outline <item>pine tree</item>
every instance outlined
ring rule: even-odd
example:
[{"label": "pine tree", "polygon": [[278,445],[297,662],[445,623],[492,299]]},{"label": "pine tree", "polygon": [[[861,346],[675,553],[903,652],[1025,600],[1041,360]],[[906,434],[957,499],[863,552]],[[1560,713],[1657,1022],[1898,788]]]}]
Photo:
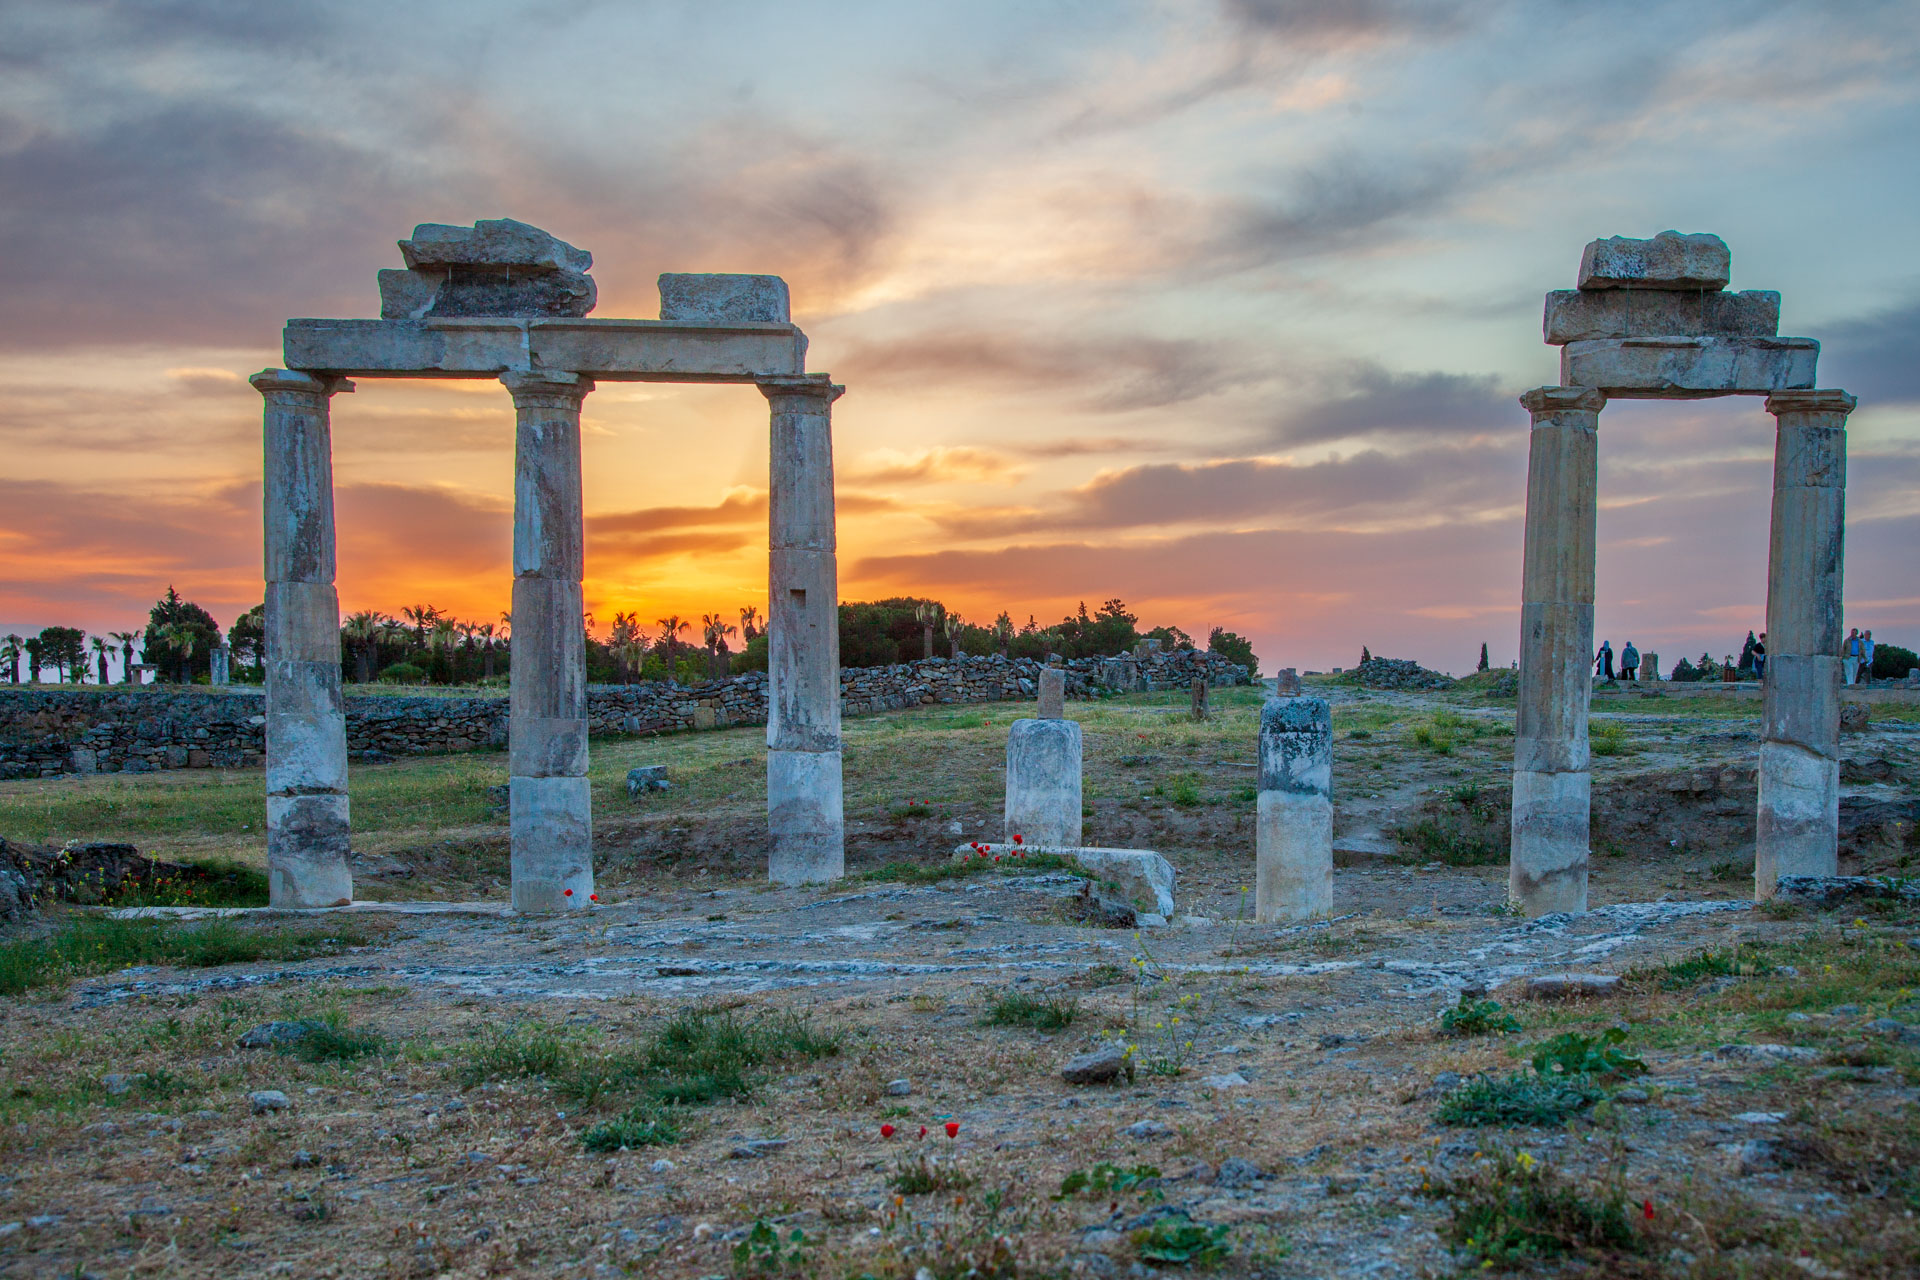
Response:
[{"label": "pine tree", "polygon": [[1363,645],[1360,661],[1361,665],[1364,665],[1373,659],[1367,647]]},{"label": "pine tree", "polygon": [[1476,670],[1479,672],[1484,672],[1489,670],[1489,657],[1487,644],[1483,642],[1480,648],[1478,663]]}]

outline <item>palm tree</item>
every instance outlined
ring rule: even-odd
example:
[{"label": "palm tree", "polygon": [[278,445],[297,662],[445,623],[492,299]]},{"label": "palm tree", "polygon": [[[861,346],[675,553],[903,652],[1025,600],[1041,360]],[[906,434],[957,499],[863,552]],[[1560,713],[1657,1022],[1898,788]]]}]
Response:
[{"label": "palm tree", "polygon": [[133,683],[133,650],[135,641],[141,639],[141,632],[117,632],[110,634],[110,639],[120,646],[123,658],[123,670],[122,683]]},{"label": "palm tree", "polygon": [[476,633],[480,636],[484,667],[484,678],[490,680],[495,676],[495,661],[494,638],[497,628],[492,622],[476,626]]},{"label": "palm tree", "polygon": [[109,684],[108,662],[107,655],[112,651],[112,647],[106,639],[97,635],[90,638],[90,648],[96,658],[98,683],[103,686]]},{"label": "palm tree", "polygon": [[760,623],[761,619],[756,607],[749,606],[739,609],[740,623],[740,629],[743,641],[749,643],[761,633]]},{"label": "palm tree", "polygon": [[23,638],[16,634],[9,634],[0,643],[0,665],[4,665],[10,683],[20,684],[20,661],[26,654]]},{"label": "palm tree", "polygon": [[186,684],[190,682],[190,661],[197,647],[199,636],[192,626],[178,622],[171,622],[162,626],[157,634],[168,651],[175,657],[178,664],[179,683]]},{"label": "palm tree", "polygon": [[704,641],[709,654],[709,679],[721,679],[721,655],[725,650],[726,637],[737,632],[735,627],[725,622],[722,615],[717,613],[704,615],[702,621]]},{"label": "palm tree", "polygon": [[622,684],[630,683],[628,652],[632,647],[635,636],[639,629],[636,615],[628,611],[616,611],[610,633],[608,645],[615,662],[618,682]]},{"label": "palm tree", "polygon": [[440,613],[436,606],[422,605],[402,608],[402,614],[413,624],[415,641],[424,650],[429,647],[428,636],[429,630],[440,617]]},{"label": "palm tree", "polygon": [[373,677],[373,661],[383,622],[382,616],[374,611],[360,611],[349,616],[340,629],[354,657],[356,683],[369,684]]},{"label": "palm tree", "polygon": [[663,629],[662,643],[665,649],[665,657],[668,682],[673,682],[675,675],[675,655],[678,634],[689,630],[691,624],[676,615],[657,620],[657,624]]},{"label": "palm tree", "polygon": [[996,619],[993,628],[993,634],[1003,657],[1010,657],[1010,648],[1015,632],[1014,625],[1009,615],[1003,610]]},{"label": "palm tree", "polygon": [[923,658],[930,659],[933,655],[933,632],[935,624],[942,618],[942,608],[937,602],[923,602],[915,607],[915,617],[921,623],[923,630]]}]

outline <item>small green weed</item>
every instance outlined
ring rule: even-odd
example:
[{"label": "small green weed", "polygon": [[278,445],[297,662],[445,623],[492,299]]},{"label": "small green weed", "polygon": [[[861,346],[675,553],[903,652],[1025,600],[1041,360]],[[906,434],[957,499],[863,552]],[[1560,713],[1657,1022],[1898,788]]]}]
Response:
[{"label": "small green weed", "polygon": [[475,1041],[467,1046],[457,1077],[464,1088],[493,1080],[530,1077],[556,1077],[578,1059],[578,1049],[568,1042],[557,1029],[538,1025],[502,1025],[483,1025]]},{"label": "small green weed", "polygon": [[581,1143],[590,1152],[604,1153],[655,1146],[671,1145],[680,1139],[680,1131],[669,1115],[642,1105],[631,1108],[616,1118],[591,1126],[582,1134]]},{"label": "small green weed", "polygon": [[1494,1034],[1503,1035],[1517,1032],[1522,1028],[1517,1019],[1507,1013],[1499,1002],[1491,1000],[1473,1000],[1463,993],[1455,1006],[1443,1011],[1440,1017],[1440,1026],[1444,1034],[1462,1037]]},{"label": "small green weed", "polygon": [[1227,1225],[1208,1225],[1174,1217],[1163,1217],[1148,1227],[1134,1232],[1131,1238],[1141,1261],[1187,1267],[1210,1268],[1218,1265],[1228,1257],[1232,1228]]},{"label": "small green weed", "polygon": [[1596,1035],[1572,1032],[1563,1033],[1537,1047],[1531,1058],[1532,1067],[1542,1079],[1554,1081],[1590,1078],[1606,1080],[1625,1080],[1645,1074],[1648,1069],[1643,1060],[1621,1048],[1627,1038],[1627,1032],[1619,1027],[1612,1027]]},{"label": "small green weed", "polygon": [[1505,1078],[1478,1077],[1447,1095],[1435,1115],[1442,1124],[1458,1127],[1555,1127],[1597,1103],[1605,1092],[1583,1077],[1563,1081],[1543,1078],[1523,1071]]},{"label": "small green weed", "polygon": [[376,1031],[348,1026],[343,1018],[337,1016],[309,1021],[307,1033],[295,1041],[279,1047],[278,1051],[306,1062],[316,1064],[332,1062],[342,1063],[386,1052],[390,1047],[385,1036]]},{"label": "small green weed", "polygon": [[1490,832],[1451,815],[1440,817],[1422,817],[1407,825],[1396,828],[1390,833],[1408,852],[1396,859],[1404,863],[1439,862],[1449,866],[1491,865],[1507,860],[1507,852]]},{"label": "small green weed", "polygon": [[731,1254],[734,1276],[739,1277],[774,1275],[795,1275],[805,1273],[810,1261],[808,1250],[814,1245],[800,1228],[794,1228],[784,1236],[764,1219],[756,1219],[748,1234],[733,1247]]},{"label": "small green weed", "polygon": [[1044,999],[1017,992],[996,999],[987,1010],[985,1022],[990,1025],[1023,1026],[1050,1033],[1066,1029],[1073,1023],[1078,1013],[1078,1002],[1071,999]]},{"label": "small green weed", "polygon": [[1774,966],[1763,954],[1751,949],[1742,950],[1738,946],[1726,949],[1706,949],[1660,966],[1631,970],[1628,975],[1631,980],[1655,980],[1663,990],[1676,991],[1689,989],[1710,978],[1764,976],[1773,972]]},{"label": "small green weed", "polygon": [[1638,1242],[1627,1215],[1624,1197],[1617,1188],[1597,1197],[1583,1192],[1550,1167],[1528,1155],[1495,1151],[1485,1164],[1466,1175],[1431,1186],[1427,1194],[1447,1201],[1452,1216],[1444,1235],[1451,1246],[1488,1268],[1506,1268],[1591,1250],[1632,1251]]},{"label": "small green weed", "polygon": [[1628,740],[1625,728],[1614,722],[1594,721],[1589,723],[1589,742],[1591,755],[1599,757],[1612,757],[1631,753],[1633,749]]},{"label": "small green weed", "polygon": [[1056,1201],[1065,1200],[1084,1192],[1096,1198],[1114,1193],[1123,1193],[1144,1188],[1149,1181],[1157,1181],[1161,1176],[1161,1170],[1156,1166],[1141,1164],[1128,1168],[1101,1161],[1087,1170],[1077,1170],[1067,1175],[1062,1181],[1059,1192],[1051,1198]]},{"label": "small green weed", "polygon": [[1182,773],[1171,776],[1166,785],[1166,792],[1170,802],[1179,807],[1188,808],[1198,806],[1201,802],[1198,776],[1191,773]]},{"label": "small green weed", "polygon": [[894,1174],[888,1178],[888,1185],[901,1195],[916,1196],[939,1192],[963,1190],[973,1185],[976,1179],[951,1165],[943,1165],[924,1156],[912,1157],[902,1156]]}]

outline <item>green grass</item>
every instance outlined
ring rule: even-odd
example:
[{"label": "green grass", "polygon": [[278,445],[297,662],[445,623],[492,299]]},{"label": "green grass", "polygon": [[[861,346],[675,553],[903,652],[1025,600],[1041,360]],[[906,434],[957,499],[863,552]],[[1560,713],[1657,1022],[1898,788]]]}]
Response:
[{"label": "green grass", "polygon": [[889,1186],[901,1195],[917,1196],[947,1191],[964,1190],[974,1184],[975,1178],[949,1165],[942,1165],[923,1156],[903,1156],[898,1163],[895,1171],[887,1180]]},{"label": "green grass", "polygon": [[16,995],[38,986],[61,985],[73,978],[147,964],[189,967],[212,967],[265,960],[294,961],[335,953],[370,941],[347,924],[305,929],[245,928],[225,919],[187,926],[164,921],[81,917],[68,921],[51,937],[0,944],[0,995]]},{"label": "green grass", "polygon": [[590,1126],[581,1136],[582,1147],[591,1152],[604,1153],[655,1146],[671,1145],[680,1139],[680,1131],[671,1116],[641,1104],[629,1109],[619,1117]]},{"label": "green grass", "polygon": [[1663,990],[1674,991],[1687,990],[1711,978],[1764,976],[1773,972],[1774,965],[1759,950],[1734,948],[1706,949],[1662,965],[1631,969],[1627,976],[1631,981],[1653,981]]},{"label": "green grass", "polygon": [[1070,999],[1043,999],[1017,992],[996,999],[988,1008],[983,1020],[987,1025],[1022,1026],[1049,1033],[1063,1030],[1072,1025],[1078,1013],[1078,1003]]},{"label": "green grass", "polygon": [[1575,1185],[1545,1163],[1526,1155],[1495,1151],[1482,1166],[1462,1176],[1433,1185],[1427,1193],[1448,1203],[1451,1217],[1442,1235],[1453,1248],[1484,1268],[1512,1269],[1571,1254],[1634,1251],[1638,1242],[1626,1210],[1625,1197],[1616,1187],[1596,1196]]},{"label": "green grass", "polygon": [[1519,1021],[1506,1012],[1501,1004],[1492,1000],[1473,1001],[1463,993],[1455,1006],[1442,1012],[1439,1020],[1442,1032],[1451,1036],[1462,1037],[1495,1034],[1505,1035],[1517,1032],[1521,1029]]},{"label": "green grass", "polygon": [[277,1047],[278,1052],[311,1064],[344,1063],[389,1052],[391,1047],[385,1036],[371,1029],[350,1027],[343,1015],[335,1014],[323,1018],[308,1020],[307,1033],[297,1040]]},{"label": "green grass", "polygon": [[1603,721],[1592,721],[1589,725],[1589,740],[1591,755],[1598,757],[1612,757],[1631,753],[1635,749],[1629,741],[1625,728],[1619,724]]},{"label": "green grass", "polygon": [[1406,864],[1434,862],[1456,867],[1490,865],[1507,861],[1508,852],[1483,824],[1475,823],[1460,815],[1445,812],[1436,816],[1424,816],[1392,830],[1391,835],[1406,851],[1395,859]]},{"label": "green grass", "polygon": [[1165,785],[1166,794],[1171,803],[1178,807],[1188,808],[1200,805],[1202,801],[1199,785],[1200,781],[1198,775],[1191,773],[1181,773],[1170,777]]},{"label": "green grass", "polygon": [[258,868],[228,857],[181,860],[188,871],[183,876],[159,878],[155,883],[131,886],[106,901],[114,907],[148,906],[261,907],[269,905],[269,884],[267,875]]}]

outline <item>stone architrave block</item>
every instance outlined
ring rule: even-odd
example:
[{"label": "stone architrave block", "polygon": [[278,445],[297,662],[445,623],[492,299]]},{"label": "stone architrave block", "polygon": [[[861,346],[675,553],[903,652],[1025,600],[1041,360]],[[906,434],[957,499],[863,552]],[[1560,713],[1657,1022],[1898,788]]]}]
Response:
[{"label": "stone architrave block", "polygon": [[1780,295],[1777,291],[1675,291],[1644,289],[1558,290],[1546,293],[1542,331],[1547,345],[1563,345],[1577,341],[1640,337],[1685,336],[1773,337],[1778,334]]},{"label": "stone architrave block", "polygon": [[479,220],[470,227],[446,224],[417,224],[411,238],[398,243],[408,268],[492,266],[511,266],[552,271],[584,272],[592,267],[592,253],[571,245],[538,228],[513,219]]},{"label": "stone architrave block", "polygon": [[700,273],[664,273],[658,279],[661,302],[660,320],[684,323],[722,323],[737,322],[788,323],[792,320],[788,286],[780,276],[768,275]]},{"label": "stone architrave block", "polygon": [[1730,250],[1719,236],[1707,233],[1685,234],[1669,230],[1648,239],[1616,237],[1591,241],[1583,252],[1577,283],[1581,290],[1629,289],[1724,289],[1730,278]]},{"label": "stone architrave block", "polygon": [[1609,398],[1663,398],[1686,399],[1813,388],[1820,345],[1813,339],[1797,338],[1660,337],[1592,340],[1569,343],[1562,348],[1561,380],[1564,385],[1595,388]]},{"label": "stone architrave block", "polygon": [[294,319],[284,331],[284,361],[289,369],[320,371],[323,375],[496,377],[510,369],[561,370],[602,381],[754,382],[799,375],[804,371],[806,336],[789,324],[727,327],[671,324],[652,320],[516,317],[461,317],[412,321],[393,319]]}]

